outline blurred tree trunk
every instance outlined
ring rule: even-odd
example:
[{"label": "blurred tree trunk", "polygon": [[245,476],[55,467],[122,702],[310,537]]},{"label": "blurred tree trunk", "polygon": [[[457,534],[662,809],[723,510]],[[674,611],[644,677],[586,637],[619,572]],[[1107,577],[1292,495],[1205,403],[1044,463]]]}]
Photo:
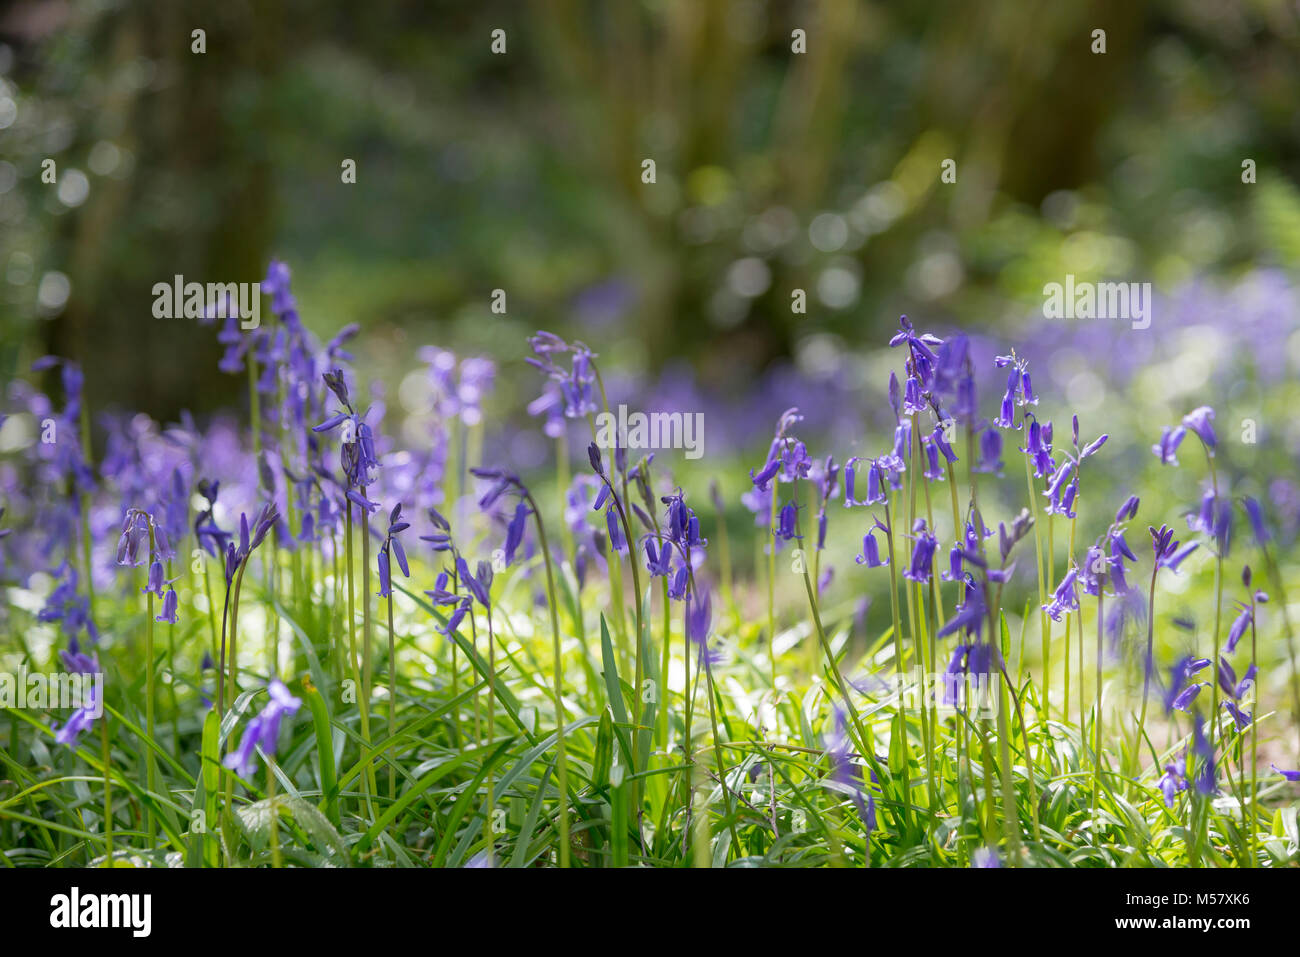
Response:
[{"label": "blurred tree trunk", "polygon": [[[154,318],[152,287],[178,274],[197,282],[256,282],[262,277],[276,222],[272,158],[256,148],[260,129],[271,120],[272,80],[284,31],[282,3],[261,1],[212,7],[200,17],[174,4],[127,4],[119,14],[101,20],[107,84],[87,94],[100,97],[100,108],[82,146],[105,138],[133,159],[127,177],[96,177],[85,206],[67,221],[72,296],[52,331],[54,351],[85,359],[88,397],[92,410],[116,407],[143,411],[162,421],[174,421],[181,410],[207,411],[246,397],[246,384],[217,371],[216,329],[191,320]],[[142,89],[122,80],[143,63],[154,79]],[[191,53],[191,30],[206,30],[206,54]]]}]

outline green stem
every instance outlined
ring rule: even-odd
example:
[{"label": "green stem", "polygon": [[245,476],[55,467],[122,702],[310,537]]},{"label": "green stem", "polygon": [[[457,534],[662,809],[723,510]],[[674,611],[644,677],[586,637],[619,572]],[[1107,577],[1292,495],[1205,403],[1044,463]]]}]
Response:
[{"label": "green stem", "polygon": [[554,702],[557,730],[557,750],[559,807],[559,866],[566,869],[569,865],[570,851],[569,842],[568,787],[564,711],[562,694],[563,668],[562,654],[552,562],[539,509],[529,493],[524,494],[532,510],[547,577],[548,600],[553,642]]}]

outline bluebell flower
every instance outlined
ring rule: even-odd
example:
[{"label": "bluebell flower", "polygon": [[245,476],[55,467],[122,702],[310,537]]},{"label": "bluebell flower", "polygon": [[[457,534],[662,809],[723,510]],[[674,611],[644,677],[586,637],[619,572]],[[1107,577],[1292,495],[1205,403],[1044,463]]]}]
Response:
[{"label": "bluebell flower", "polygon": [[690,590],[690,570],[685,564],[681,564],[677,568],[670,583],[669,592],[671,600],[683,600],[688,597]]},{"label": "bluebell flower", "polygon": [[1239,730],[1244,730],[1250,726],[1253,721],[1253,715],[1249,712],[1245,711],[1232,701],[1222,701],[1222,706],[1230,715]]},{"label": "bluebell flower", "polygon": [[1233,652],[1253,620],[1253,609],[1250,605],[1238,602],[1240,610],[1230,629],[1225,649],[1228,654]]},{"label": "bluebell flower", "polygon": [[178,598],[174,588],[169,587],[164,597],[162,606],[161,613],[155,617],[155,621],[173,624],[177,624]]},{"label": "bluebell flower", "polygon": [[1045,605],[1041,606],[1053,620],[1059,622],[1062,614],[1075,611],[1079,608],[1077,585],[1078,572],[1076,567],[1071,566],[1054,591],[1052,601]]},{"label": "bluebell flower", "polygon": [[783,505],[778,514],[778,524],[774,534],[781,541],[797,540],[803,537],[797,533],[797,515],[799,507],[792,501]]},{"label": "bluebell flower", "polygon": [[903,572],[905,579],[921,583],[928,583],[931,575],[933,558],[938,542],[937,538],[928,532],[924,519],[918,518],[912,534],[908,536],[914,540],[914,545],[909,568]]},{"label": "bluebell flower", "polygon": [[610,507],[605,510],[606,523],[610,545],[617,552],[623,552],[627,547],[624,540],[619,518],[614,507]]},{"label": "bluebell flower", "polygon": [[722,662],[722,653],[710,647],[708,641],[711,629],[712,617],[711,594],[704,588],[702,597],[697,598],[693,596],[686,597],[685,629],[687,639],[694,644],[706,667],[711,669]]},{"label": "bluebell flower", "polygon": [[57,743],[74,748],[78,745],[80,735],[92,728],[95,720],[94,713],[102,710],[97,695],[102,691],[92,683],[85,686],[87,690],[81,707],[77,708],[69,717],[68,721],[61,726],[56,724],[52,728]]},{"label": "bluebell flower", "polygon": [[1164,773],[1157,783],[1163,795],[1166,807],[1173,807],[1177,793],[1187,790],[1187,783],[1185,779],[1185,760],[1180,759],[1178,762],[1165,765]]},{"label": "bluebell flower", "polygon": [[1272,538],[1271,534],[1266,524],[1260,504],[1256,499],[1248,496],[1242,498],[1242,504],[1249,520],[1257,542],[1262,547]]},{"label": "bluebell flower", "polygon": [[380,584],[378,597],[389,597],[391,593],[391,575],[390,556],[395,559],[404,577],[410,578],[409,566],[403,547],[397,536],[411,525],[401,519],[402,504],[398,502],[390,512],[389,523],[384,540],[378,552],[377,560]]},{"label": "bluebell flower", "polygon": [[1001,866],[999,858],[995,849],[987,846],[976,849],[973,853],[971,859],[971,868],[992,869],[999,869]]},{"label": "bluebell flower", "polygon": [[980,432],[979,445],[979,457],[974,467],[974,471],[980,473],[992,473],[1002,475],[1003,463],[1001,459],[1002,445],[1002,436],[996,429],[986,427]]},{"label": "bluebell flower", "polygon": [[1153,552],[1157,567],[1168,568],[1176,573],[1180,564],[1197,548],[1199,543],[1191,543],[1180,550],[1178,541],[1173,538],[1174,530],[1163,523],[1159,531],[1152,527],[1148,527],[1152,538]]},{"label": "bluebell flower", "polygon": [[1213,455],[1217,444],[1217,439],[1213,426],[1215,415],[1214,410],[1208,406],[1201,406],[1184,416],[1182,424],[1185,428],[1197,434],[1210,455]]},{"label": "bluebell flower", "polygon": [[[900,318],[900,331],[893,336],[889,343],[891,348],[903,344],[907,344],[909,356],[906,365],[919,388],[928,390],[932,383],[938,358],[934,348],[942,346],[943,340],[929,333],[918,335],[907,316],[903,314]],[[906,410],[906,399],[903,408]]]},{"label": "bluebell flower", "polygon": [[652,577],[667,577],[672,572],[672,548],[664,542],[657,550],[655,541],[651,538],[647,538],[644,545],[647,558],[646,567]]},{"label": "bluebell flower", "polygon": [[858,564],[864,564],[868,567],[879,567],[888,564],[888,557],[882,558],[874,536],[874,528],[863,537],[862,551],[855,559]]},{"label": "bluebell flower", "polygon": [[267,758],[273,757],[277,749],[279,729],[284,715],[294,715],[301,706],[301,700],[293,696],[279,679],[272,679],[268,686],[270,699],[261,712],[248,723],[238,749],[226,755],[222,762],[225,767],[234,770],[242,777],[248,777],[254,769],[255,750],[259,747]]},{"label": "bluebell flower", "polygon": [[1170,685],[1165,693],[1164,706],[1167,714],[1175,710],[1186,711],[1199,693],[1204,684],[1187,684],[1193,676],[1212,663],[1208,659],[1187,655],[1170,667]]},{"label": "bluebell flower", "polygon": [[1177,467],[1179,463],[1176,454],[1177,449],[1185,436],[1187,430],[1180,426],[1173,428],[1166,426],[1162,428],[1161,438],[1158,443],[1152,446],[1152,451],[1160,460],[1162,464],[1171,465]]},{"label": "bluebell flower", "polygon": [[531,508],[522,499],[516,506],[515,512],[507,527],[507,533],[503,551],[505,564],[508,568],[513,562],[517,551],[523,540],[527,519],[531,512]]},{"label": "bluebell flower", "polygon": [[968,576],[963,601],[956,607],[954,617],[936,632],[936,638],[941,639],[960,630],[978,641],[981,635],[987,612],[983,586]]}]

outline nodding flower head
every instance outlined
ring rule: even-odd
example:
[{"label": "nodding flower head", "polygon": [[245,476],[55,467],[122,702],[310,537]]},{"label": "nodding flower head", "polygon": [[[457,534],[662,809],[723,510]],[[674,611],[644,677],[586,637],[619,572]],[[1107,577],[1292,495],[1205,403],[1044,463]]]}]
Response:
[{"label": "nodding flower head", "polygon": [[686,636],[695,646],[705,666],[711,669],[722,662],[723,657],[720,651],[708,645],[712,622],[711,595],[707,588],[703,588],[700,596],[687,596],[685,618]]},{"label": "nodding flower head", "polygon": [[[895,462],[891,456],[870,460],[851,458],[844,467],[844,503],[846,507],[884,503],[887,499],[886,484],[892,485],[893,480],[888,467]],[[856,465],[860,462],[865,462],[867,466],[865,498],[859,500],[855,497],[859,488]],[[901,460],[897,465],[902,466]]]},{"label": "nodding flower head", "polygon": [[941,639],[960,630],[977,642],[980,638],[987,611],[983,585],[968,577],[963,601],[957,606],[955,615],[936,633],[936,637]]},{"label": "nodding flower head", "polygon": [[1165,765],[1164,773],[1158,781],[1158,786],[1162,793],[1167,807],[1173,807],[1176,795],[1187,789],[1187,783],[1185,777],[1185,759],[1181,759],[1176,762],[1170,763]]},{"label": "nodding flower head", "polygon": [[996,428],[986,427],[980,431],[979,448],[979,457],[974,466],[974,471],[978,473],[989,473],[1001,475],[1003,467],[1001,456],[1003,444],[1002,436]]},{"label": "nodding flower head", "polygon": [[756,490],[764,492],[768,491],[772,479],[778,477],[781,482],[792,482],[808,476],[813,464],[804,443],[789,435],[788,430],[803,419],[797,408],[792,407],[783,412],[779,419],[765,462],[758,471],[750,470],[750,476]]},{"label": "nodding flower head", "polygon": [[178,610],[178,598],[177,594],[173,588],[169,587],[164,597],[162,607],[160,614],[155,617],[155,621],[173,624],[177,624]]},{"label": "nodding flower head", "polygon": [[1210,659],[1189,655],[1180,659],[1169,668],[1170,680],[1165,695],[1164,706],[1167,714],[1174,710],[1187,711],[1205,683],[1192,683],[1191,679],[1199,672],[1210,665]]},{"label": "nodding flower head", "polygon": [[943,340],[929,333],[917,334],[913,325],[906,315],[901,315],[900,320],[900,330],[889,341],[891,348],[906,344],[908,348],[908,361],[909,377],[915,379],[920,387],[927,390],[931,387],[938,358],[935,348],[943,345]]},{"label": "nodding flower head", "polygon": [[1130,495],[1117,512],[1114,523],[1119,524],[1135,518],[1138,508],[1140,500],[1138,496],[1134,495]]},{"label": "nodding flower head", "polygon": [[661,542],[657,545],[653,537],[649,537],[645,540],[644,547],[647,559],[647,568],[652,577],[669,576],[672,571],[672,546],[666,542]]},{"label": "nodding flower head", "polygon": [[1172,428],[1166,425],[1162,430],[1161,439],[1151,447],[1152,452],[1160,459],[1161,464],[1170,465],[1177,467],[1179,463],[1176,452],[1186,434],[1186,429],[1181,426]]},{"label": "nodding flower head", "polygon": [[1213,426],[1215,415],[1214,410],[1208,406],[1201,406],[1184,416],[1182,422],[1183,427],[1195,433],[1201,440],[1208,454],[1213,456],[1217,445],[1217,438]]},{"label": "nodding flower head", "polygon": [[1000,402],[998,414],[993,421],[994,426],[1004,429],[1019,429],[1024,427],[1025,423],[1032,419],[1026,412],[1025,422],[1017,423],[1016,409],[1038,404],[1038,400],[1034,393],[1026,359],[1017,356],[1013,349],[1011,355],[995,357],[995,365],[999,368],[1010,368],[1004,394]]},{"label": "nodding flower head", "polygon": [[518,475],[505,469],[491,468],[471,468],[469,472],[476,477],[489,483],[487,491],[481,496],[478,502],[479,507],[485,511],[489,510],[507,491],[513,490],[522,495],[526,495],[527,491]]},{"label": "nodding flower head", "polygon": [[1230,629],[1225,649],[1227,653],[1232,653],[1250,625],[1253,621],[1254,613],[1252,605],[1238,602],[1239,612]]},{"label": "nodding flower head", "polygon": [[322,377],[326,386],[335,396],[342,405],[350,411],[352,410],[349,393],[344,376],[343,369],[335,368],[323,373]]},{"label": "nodding flower head", "polygon": [[1103,550],[1102,543],[1103,539],[1089,547],[1080,570],[1080,578],[1085,593],[1094,596],[1101,596],[1109,580],[1112,561]]},{"label": "nodding flower head", "polygon": [[1157,567],[1168,568],[1176,573],[1180,564],[1198,547],[1199,543],[1193,542],[1179,550],[1180,543],[1174,538],[1174,530],[1168,526],[1163,524],[1159,530],[1151,526],[1147,527],[1152,539],[1153,553]]},{"label": "nodding flower head", "polygon": [[906,579],[923,584],[929,582],[932,570],[933,559],[938,543],[937,537],[927,530],[925,520],[918,517],[912,534],[908,536],[913,539],[914,545],[909,567],[903,573]]},{"label": "nodding flower head", "polygon": [[377,560],[380,583],[379,597],[389,597],[391,593],[391,579],[390,556],[396,560],[403,577],[410,578],[408,561],[401,543],[397,536],[411,526],[400,518],[402,506],[400,502],[390,511],[389,524],[384,541],[379,550]]},{"label": "nodding flower head", "polygon": [[803,538],[797,531],[798,512],[799,507],[792,501],[783,505],[778,514],[778,523],[774,533],[777,539],[786,542]]},{"label": "nodding flower head", "polygon": [[707,547],[707,541],[701,538],[699,532],[699,521],[697,515],[685,502],[682,490],[678,488],[670,495],[661,496],[660,502],[666,506],[666,531],[668,539],[684,549]]},{"label": "nodding flower head", "polygon": [[513,564],[518,548],[522,544],[526,528],[527,517],[533,512],[526,502],[521,499],[517,504],[514,514],[507,526],[506,538],[503,550],[504,564],[508,567]]},{"label": "nodding flower head", "polygon": [[858,564],[864,564],[868,567],[879,567],[888,564],[888,557],[882,558],[874,535],[875,529],[874,526],[863,538],[862,552],[855,559]]},{"label": "nodding flower head", "polygon": [[1075,611],[1079,608],[1078,595],[1078,569],[1072,566],[1067,572],[1058,585],[1053,595],[1052,601],[1041,606],[1053,620],[1059,622],[1062,614]]},{"label": "nodding flower head", "polygon": [[1262,547],[1271,540],[1272,536],[1266,524],[1260,503],[1252,497],[1247,496],[1242,498],[1242,505],[1247,515],[1258,544]]},{"label": "nodding flower head", "polygon": [[[540,411],[548,411],[558,397],[565,418],[582,418],[596,411],[595,391],[598,381],[592,361],[596,355],[580,342],[569,343],[552,333],[540,331],[528,340],[535,354],[525,361],[546,374],[550,380],[542,398],[546,400],[545,409],[529,409],[535,414]],[[566,371],[557,361],[557,357],[566,353],[571,354],[570,365]]]},{"label": "nodding flower head", "polygon": [[276,754],[279,730],[284,715],[294,715],[302,705],[301,700],[293,696],[279,679],[272,679],[268,686],[269,702],[256,717],[249,722],[237,750],[226,755],[222,764],[245,778],[253,772],[256,749],[260,748],[268,760]]},{"label": "nodding flower head", "polygon": [[255,517],[251,525],[246,513],[241,513],[239,543],[237,547],[234,541],[227,543],[225,569],[225,576],[227,587],[231,585],[237,570],[261,544],[280,518],[277,506],[271,502],[263,506]]},{"label": "nodding flower head", "polygon": [[492,581],[492,571],[490,563],[479,562],[476,569],[477,574],[471,574],[467,562],[459,556],[456,561],[456,566],[459,580],[468,590],[474,599],[485,609],[490,607],[490,589]]},{"label": "nodding flower head", "polygon": [[152,518],[148,512],[135,508],[129,508],[124,519],[117,547],[116,561],[118,565],[139,566],[150,559],[150,529],[153,523]]}]

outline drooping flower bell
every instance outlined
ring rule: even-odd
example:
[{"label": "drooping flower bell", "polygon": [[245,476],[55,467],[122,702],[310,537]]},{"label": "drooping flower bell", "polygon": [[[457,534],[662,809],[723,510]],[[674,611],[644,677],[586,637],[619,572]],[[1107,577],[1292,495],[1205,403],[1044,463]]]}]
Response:
[{"label": "drooping flower bell", "polygon": [[270,700],[260,713],[250,721],[246,728],[238,749],[226,755],[222,762],[225,767],[234,770],[242,777],[248,777],[253,770],[256,751],[259,747],[268,759],[274,757],[277,749],[280,725],[284,716],[295,714],[301,706],[301,700],[293,696],[279,679],[272,679],[268,686]]},{"label": "drooping flower bell", "polygon": [[378,593],[379,597],[389,597],[391,593],[391,563],[390,558],[395,559],[404,577],[410,578],[408,561],[401,543],[397,536],[411,525],[401,519],[402,504],[398,502],[390,512],[389,524],[384,541],[378,552],[377,561],[380,587]]},{"label": "drooping flower bell", "polygon": [[1185,428],[1195,433],[1201,440],[1209,455],[1213,456],[1217,445],[1217,438],[1213,426],[1215,415],[1214,410],[1208,406],[1201,406],[1184,416],[1182,424]]},{"label": "drooping flower bell", "polygon": [[913,539],[914,543],[910,564],[903,574],[906,579],[923,584],[929,582],[932,570],[933,559],[938,543],[937,538],[927,530],[925,519],[917,518],[912,534],[907,536]]}]

